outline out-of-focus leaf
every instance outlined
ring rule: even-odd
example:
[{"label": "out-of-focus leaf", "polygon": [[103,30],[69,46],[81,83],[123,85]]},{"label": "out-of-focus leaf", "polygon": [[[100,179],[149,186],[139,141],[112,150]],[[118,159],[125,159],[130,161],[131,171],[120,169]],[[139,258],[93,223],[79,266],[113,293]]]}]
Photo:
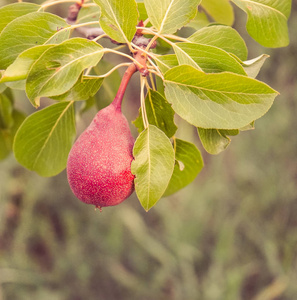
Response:
[{"label": "out-of-focus leaf", "polygon": [[[85,23],[89,22],[98,21],[99,22],[100,14],[101,16],[101,11],[99,6],[88,6],[86,7],[82,7],[79,12],[76,22],[77,23]],[[96,27],[100,26],[98,22],[98,25],[87,25]]]},{"label": "out-of-focus leaf", "polygon": [[234,14],[232,6],[229,1],[230,0],[202,0],[201,5],[214,20],[219,23],[231,26],[233,24],[234,20]]},{"label": "out-of-focus leaf", "polygon": [[2,92],[0,95],[0,128],[3,129],[8,129],[12,127],[13,123],[13,118],[12,114],[13,110],[13,105],[9,98],[4,94]]},{"label": "out-of-focus leaf", "polygon": [[42,176],[54,176],[63,170],[66,166],[68,154],[72,146],[75,136],[75,120],[73,102],[62,102],[50,106],[27,117],[17,132],[14,142],[13,148],[14,154],[18,162],[27,168],[36,172]]}]

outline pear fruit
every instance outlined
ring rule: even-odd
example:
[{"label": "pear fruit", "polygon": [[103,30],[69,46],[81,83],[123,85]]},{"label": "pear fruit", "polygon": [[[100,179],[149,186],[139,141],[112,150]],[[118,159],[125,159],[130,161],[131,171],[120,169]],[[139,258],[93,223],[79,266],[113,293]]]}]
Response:
[{"label": "pear fruit", "polygon": [[121,110],[121,102],[116,98],[111,104],[98,112],[89,126],[80,136],[74,144],[69,155],[67,165],[67,171],[68,181],[71,188],[76,197],[87,204],[92,204],[99,208],[109,206],[113,206],[122,202],[131,195],[134,190],[134,176],[131,172],[131,163],[133,159],[132,151],[134,143],[134,139],[131,134],[128,122]]}]

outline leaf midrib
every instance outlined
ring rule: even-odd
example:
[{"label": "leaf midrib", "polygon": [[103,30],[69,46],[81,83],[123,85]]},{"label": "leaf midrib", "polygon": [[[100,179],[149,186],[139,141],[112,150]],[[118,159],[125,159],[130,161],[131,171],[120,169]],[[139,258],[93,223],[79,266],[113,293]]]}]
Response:
[{"label": "leaf midrib", "polygon": [[64,114],[67,112],[68,108],[72,105],[74,101],[70,101],[69,103],[62,112],[56,121],[54,125],[49,133],[48,137],[47,137],[40,150],[34,161],[33,166],[32,168],[35,169],[35,165],[36,165],[40,157],[53,133]]}]

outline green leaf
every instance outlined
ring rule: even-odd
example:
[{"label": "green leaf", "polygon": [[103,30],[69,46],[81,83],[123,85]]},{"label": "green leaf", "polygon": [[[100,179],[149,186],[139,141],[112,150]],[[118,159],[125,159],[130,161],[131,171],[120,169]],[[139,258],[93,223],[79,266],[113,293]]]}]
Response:
[{"label": "green leaf", "polygon": [[209,25],[210,22],[209,21],[207,15],[203,12],[198,11],[197,14],[194,19],[190,21],[187,25],[187,27],[189,27],[193,28],[197,30],[199,30],[204,27],[208,25]]},{"label": "green leaf", "polygon": [[222,135],[218,129],[210,129],[198,128],[198,131],[201,142],[204,148],[208,153],[213,154],[213,155],[218,154],[226,149],[229,145],[231,141],[231,139],[224,135]]},{"label": "green leaf", "polygon": [[12,149],[13,141],[15,134],[17,130],[24,120],[25,119],[25,115],[17,110],[13,110],[12,112],[13,124],[11,128],[7,129],[1,129],[0,127],[0,160],[2,160],[7,157],[10,153]]},{"label": "green leaf", "polygon": [[178,66],[178,60],[176,55],[174,54],[169,54],[167,55],[163,55],[158,57],[158,60],[156,60],[157,64],[161,71],[163,73],[167,72],[169,69],[175,66]]},{"label": "green leaf", "polygon": [[200,152],[194,144],[179,139],[175,139],[176,145],[175,155],[176,161],[173,173],[168,186],[163,196],[168,196],[174,193],[183,188],[192,182],[200,172],[203,167],[203,160]]},{"label": "green leaf", "polygon": [[159,129],[153,125],[149,125],[138,137],[136,140],[133,151],[134,159],[131,166],[132,173],[136,176],[135,181],[135,187],[136,193],[143,207],[147,211],[157,203],[164,193],[167,187],[173,172],[175,159],[174,158],[174,151],[171,143],[167,136]]},{"label": "green leaf", "polygon": [[15,3],[1,7],[0,10],[0,32],[12,21],[17,18],[32,12],[35,12],[40,9],[40,6],[32,3],[18,2],[20,3]]},{"label": "green leaf", "polygon": [[179,29],[188,23],[196,16],[198,6],[201,1],[202,0],[149,0],[143,0],[150,20],[153,25],[158,31],[159,33],[168,34],[175,33]]},{"label": "green leaf", "polygon": [[62,101],[68,100],[77,101],[86,100],[95,95],[100,88],[104,79],[105,78],[100,78],[93,76],[81,76],[72,88],[64,94],[56,96],[52,96],[51,98],[57,100],[64,100]]},{"label": "green leaf", "polygon": [[183,65],[175,67],[165,73],[165,91],[166,99],[171,103],[174,111],[191,124],[197,127],[207,128],[230,129],[237,129],[243,127],[264,115],[272,105],[274,99],[278,94],[277,92],[264,83],[248,77],[227,72],[210,74],[206,74],[190,66]]},{"label": "green leaf", "polygon": [[193,43],[176,43],[174,47],[175,52],[179,62],[179,64],[187,64],[192,66],[207,73],[216,73],[226,71],[235,73],[243,75],[247,75],[241,65],[233,56],[229,54],[225,51],[213,46]]},{"label": "green leaf", "polygon": [[242,62],[244,69],[248,76],[252,78],[256,78],[259,72],[265,61],[269,56],[270,55],[262,54],[264,55],[260,55],[260,56],[250,60]]},{"label": "green leaf", "polygon": [[232,53],[242,60],[247,60],[247,48],[245,42],[236,30],[228,26],[216,25],[212,25],[214,26],[205,27],[199,30],[192,35],[188,38],[191,42],[213,46],[223,49],[227,52]]},{"label": "green leaf", "polygon": [[27,168],[36,172],[42,176],[54,176],[63,170],[66,166],[68,154],[72,146],[75,136],[75,120],[73,102],[62,102],[50,106],[31,115],[25,120],[17,132],[14,143],[13,148],[15,156],[18,162]]},{"label": "green leaf", "polygon": [[77,81],[83,70],[89,67],[96,65],[100,60],[103,54],[103,48],[95,42],[80,38],[73,38],[49,49],[36,61],[30,70],[27,80],[26,91],[28,97],[34,106],[39,106],[39,97],[50,97],[60,95],[68,91]]},{"label": "green leaf", "polygon": [[138,19],[138,14],[136,2],[133,0],[93,0],[101,7],[101,12],[100,25],[106,34],[111,38],[120,43],[127,43],[131,42],[136,32],[137,21]]},{"label": "green leaf", "polygon": [[229,1],[230,0],[202,0],[201,5],[214,20],[219,23],[231,26],[233,24],[234,20],[234,14],[233,9]]},{"label": "green leaf", "polygon": [[[145,106],[149,124],[154,125],[161,130],[170,138],[175,134],[177,128],[174,122],[174,112],[171,106],[163,96],[159,93],[157,91],[149,90],[145,100]],[[145,129],[143,123],[141,109],[138,118],[132,123],[137,127],[139,132],[141,132]]]},{"label": "green leaf", "polygon": [[284,47],[289,44],[289,40],[287,22],[290,14],[291,8],[291,0],[283,0],[279,1],[271,0],[255,0],[251,1],[243,0],[231,0],[239,7],[246,12],[248,17],[246,27],[248,32],[251,36],[254,39],[260,44],[266,47]]},{"label": "green leaf", "polygon": [[28,74],[29,71],[35,61],[47,50],[52,47],[54,46],[52,45],[41,45],[26,50],[20,54],[12,64],[5,70],[1,79],[0,82],[4,82],[17,81],[22,80],[27,78]]},{"label": "green leaf", "polygon": [[[96,6],[87,6],[85,7],[81,7],[81,8],[77,17],[76,23],[80,24],[81,23],[85,23],[89,22],[98,21],[99,23],[99,20],[101,13],[100,7]],[[100,24],[96,25],[89,25],[87,26],[94,27],[98,27],[99,25]]]},{"label": "green leaf", "polygon": [[12,127],[13,123],[13,118],[12,114],[13,110],[13,105],[9,98],[4,94],[2,92],[0,95],[0,128],[3,129],[8,129]]},{"label": "green leaf", "polygon": [[21,53],[25,50],[32,47],[48,43],[57,44],[63,41],[69,37],[69,30],[60,30],[65,27],[69,28],[65,20],[59,17],[49,13],[37,12],[33,12],[20,17],[9,23],[3,30],[0,35],[0,69],[6,69],[17,57]]}]

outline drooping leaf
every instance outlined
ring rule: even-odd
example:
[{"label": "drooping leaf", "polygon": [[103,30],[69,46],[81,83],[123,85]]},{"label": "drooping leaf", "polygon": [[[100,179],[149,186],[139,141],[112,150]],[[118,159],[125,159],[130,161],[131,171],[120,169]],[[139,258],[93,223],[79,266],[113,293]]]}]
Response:
[{"label": "drooping leaf", "polygon": [[[150,89],[145,100],[145,106],[148,120],[149,124],[153,125],[157,127],[165,133],[169,138],[173,136],[176,132],[177,128],[174,122],[174,112],[171,106],[163,96],[159,93]],[[136,127],[140,133],[145,129],[143,123],[141,109],[138,118],[133,122]]]},{"label": "drooping leaf", "polygon": [[235,4],[245,11],[248,17],[246,27],[248,32],[251,36],[254,39],[260,44],[266,47],[284,47],[289,44],[289,40],[287,23],[291,10],[291,0],[283,0],[279,1],[271,0],[255,0],[251,1],[243,0],[232,0]]},{"label": "drooping leaf", "polygon": [[21,53],[25,50],[35,46],[48,43],[57,44],[63,41],[69,37],[69,30],[61,30],[65,27],[69,28],[65,20],[53,14],[40,12],[33,12],[17,18],[8,24],[3,30],[0,35],[0,69],[6,69],[17,57]]},{"label": "drooping leaf", "polygon": [[35,61],[47,50],[53,46],[54,45],[41,45],[31,48],[30,48],[21,53],[11,65],[5,70],[1,79],[0,82],[7,82],[23,80],[27,78],[29,70]]},{"label": "drooping leaf", "polygon": [[157,203],[164,193],[167,187],[173,172],[175,159],[174,158],[174,151],[171,143],[168,137],[159,129],[153,125],[149,125],[138,137],[136,140],[133,151],[134,159],[131,166],[132,173],[136,176],[135,181],[135,188],[137,196],[145,210],[147,211]]},{"label": "drooping leaf", "polygon": [[51,98],[56,100],[60,100],[77,101],[86,100],[95,95],[100,88],[104,79],[105,78],[100,78],[93,76],[81,76],[72,88],[64,94],[56,96],[52,96]]},{"label": "drooping leaf", "polygon": [[274,99],[278,93],[267,85],[254,79],[248,77],[227,72],[210,74],[206,74],[190,66],[183,65],[172,68],[165,73],[165,91],[166,99],[171,103],[174,111],[191,124],[203,128],[232,129],[237,129],[243,127],[264,115],[272,105]]},{"label": "drooping leaf", "polygon": [[15,135],[19,127],[25,119],[25,115],[21,112],[15,109],[14,109],[12,113],[13,123],[12,127],[8,129],[1,129],[0,127],[0,160],[2,160],[7,157],[10,153],[12,149],[13,141]]},{"label": "drooping leaf", "polygon": [[239,62],[231,55],[225,51],[214,46],[192,43],[175,43],[174,49],[180,65],[183,64],[187,64],[192,66],[207,73],[216,73],[226,71],[243,75],[247,75]]},{"label": "drooping leaf", "polygon": [[198,131],[201,142],[204,148],[208,153],[213,154],[213,155],[218,154],[226,149],[229,145],[231,141],[232,140],[228,137],[220,133],[220,130],[216,129],[210,129],[198,128]]},{"label": "drooping leaf", "polygon": [[138,19],[138,14],[136,2],[133,0],[93,0],[100,6],[101,10],[100,25],[106,34],[111,38],[120,43],[127,43],[131,42],[134,36],[136,31],[136,27]]},{"label": "drooping leaf", "polygon": [[8,129],[12,127],[13,123],[13,118],[12,114],[13,110],[13,105],[9,98],[3,93],[1,93],[0,96],[0,128],[3,129]]},{"label": "drooping leaf", "polygon": [[40,9],[40,6],[36,4],[32,3],[22,2],[17,2],[19,3],[15,3],[1,7],[0,10],[0,32],[12,21],[17,18],[32,12],[35,12]]},{"label": "drooping leaf", "polygon": [[194,144],[176,138],[175,143],[176,141],[175,157],[176,161],[173,173],[168,186],[163,196],[168,196],[174,193],[183,188],[189,184],[195,179],[202,169],[204,164],[203,165],[203,160],[200,152]]},{"label": "drooping leaf", "polygon": [[187,39],[191,41],[191,42],[213,46],[223,49],[227,52],[232,53],[242,60],[247,60],[247,49],[246,45],[244,41],[237,31],[231,27],[227,26],[217,25],[205,27],[197,31]]},{"label": "drooping leaf", "polygon": [[27,168],[36,172],[42,176],[54,176],[63,170],[66,166],[68,154],[72,146],[75,136],[75,122],[73,102],[62,102],[50,106],[31,115],[25,120],[17,132],[13,146],[14,154],[18,162]]},{"label": "drooping leaf", "polygon": [[252,78],[256,78],[259,72],[265,61],[269,56],[270,55],[263,54],[253,59],[246,61],[245,60],[242,64],[247,75]]},{"label": "drooping leaf", "polygon": [[198,6],[201,0],[161,0],[163,1],[155,0],[143,0],[150,20],[153,25],[158,31],[159,33],[168,34],[174,33],[193,19],[196,15]]},{"label": "drooping leaf", "polygon": [[214,20],[219,23],[231,26],[233,24],[234,20],[234,14],[233,9],[229,1],[230,0],[202,0],[201,5]]},{"label": "drooping leaf", "polygon": [[[99,20],[101,13],[101,11],[99,6],[86,6],[81,8],[77,17],[76,23],[81,24],[79,23],[84,23],[96,21],[100,21]],[[98,27],[99,25],[99,24],[97,25],[87,25],[90,26]]]},{"label": "drooping leaf", "polygon": [[95,42],[80,38],[73,38],[49,49],[36,61],[30,70],[27,80],[26,87],[26,93],[31,102],[35,106],[39,106],[39,97],[50,97],[60,95],[68,91],[77,81],[83,70],[89,67],[96,65],[100,60],[103,54],[103,48]]}]

